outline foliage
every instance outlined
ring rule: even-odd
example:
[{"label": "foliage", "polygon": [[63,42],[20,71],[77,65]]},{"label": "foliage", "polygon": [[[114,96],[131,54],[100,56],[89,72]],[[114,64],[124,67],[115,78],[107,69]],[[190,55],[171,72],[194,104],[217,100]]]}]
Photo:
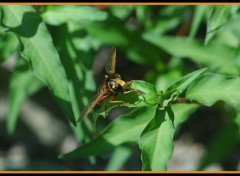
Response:
[{"label": "foliage", "polygon": [[[102,6],[66,6],[0,6],[1,41],[0,46],[0,63],[6,62],[12,54],[16,53],[17,61],[10,82],[9,95],[9,107],[7,119],[7,128],[9,133],[14,134],[21,107],[25,99],[39,91],[44,87],[48,88],[53,98],[59,106],[81,145],[75,149],[58,157],[62,159],[69,159],[102,155],[115,151],[110,159],[106,169],[120,169],[131,155],[132,144],[138,145],[141,150],[142,170],[152,171],[167,170],[168,163],[173,154],[175,137],[183,125],[188,122],[194,112],[203,107],[216,105],[220,101],[232,108],[234,118],[229,118],[230,123],[223,127],[206,152],[198,169],[203,169],[214,162],[219,162],[232,150],[239,144],[239,115],[240,95],[239,91],[240,81],[239,74],[240,66],[239,55],[240,37],[239,29],[240,21],[240,14],[237,6]],[[85,120],[78,123],[76,121],[84,108],[97,90],[96,84],[93,75],[94,58],[99,51],[106,51],[109,46],[115,46],[117,50],[117,62],[118,64],[123,53],[130,63],[135,65],[139,68],[130,75],[130,69],[124,70],[124,74],[130,79],[135,79],[129,89],[136,89],[141,93],[120,94],[115,98],[128,104],[115,104],[109,103],[110,97],[103,101],[108,109],[95,107]],[[120,106],[126,106],[128,111],[106,124],[101,117]],[[220,113],[225,110],[217,107]]]}]

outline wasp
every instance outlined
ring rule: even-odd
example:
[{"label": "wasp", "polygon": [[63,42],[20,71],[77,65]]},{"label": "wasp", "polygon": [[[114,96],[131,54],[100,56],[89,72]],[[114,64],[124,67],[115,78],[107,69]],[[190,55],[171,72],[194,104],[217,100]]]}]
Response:
[{"label": "wasp", "polygon": [[131,81],[125,82],[120,75],[116,73],[116,48],[113,48],[107,63],[105,67],[105,69],[107,73],[105,76],[104,81],[99,85],[97,94],[92,97],[88,104],[83,111],[79,118],[77,122],[78,122],[85,118],[97,104],[109,97],[111,97],[112,98],[108,101],[111,103],[119,103],[128,104],[123,101],[119,100],[118,102],[114,100],[116,96],[120,93],[125,94],[133,92],[137,92],[135,93],[140,94],[136,89],[130,90],[129,91],[129,87],[133,81]]}]

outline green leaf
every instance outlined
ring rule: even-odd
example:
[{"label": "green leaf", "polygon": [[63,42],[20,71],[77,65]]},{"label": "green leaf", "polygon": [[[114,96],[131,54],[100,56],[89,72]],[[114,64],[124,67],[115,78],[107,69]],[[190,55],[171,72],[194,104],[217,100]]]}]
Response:
[{"label": "green leaf", "polygon": [[62,66],[57,52],[52,43],[52,40],[45,25],[41,20],[41,19],[31,6],[2,6],[3,14],[2,25],[8,29],[8,31],[13,32],[17,36],[19,40],[21,45],[21,49],[20,53],[29,63],[34,76],[43,81],[48,87],[53,96],[61,108],[65,113],[69,121],[75,125],[76,123],[72,110],[71,105],[69,94],[68,85],[68,81],[63,66]]},{"label": "green leaf", "polygon": [[212,70],[216,70],[219,72],[230,74],[239,75],[239,66],[235,63],[237,63],[236,55],[236,51],[232,48],[222,44],[216,43],[211,43],[206,46],[204,46],[202,41],[199,41],[195,39],[184,37],[159,36],[154,34],[147,34],[147,33],[143,35],[144,39],[148,41],[161,48],[172,55],[176,57],[187,58],[197,63],[207,67]]},{"label": "green leaf", "polygon": [[216,102],[220,100],[222,100],[236,108],[239,109],[240,103],[240,95],[239,91],[240,83],[240,79],[239,77],[227,76],[220,74],[205,74],[207,75],[203,75],[193,82],[188,88],[186,94],[186,98],[191,100],[195,100],[207,106],[211,106]]},{"label": "green leaf", "polygon": [[226,5],[224,6],[215,6],[213,7],[208,20],[207,27],[207,34],[205,40],[205,44],[206,46],[215,35],[218,31],[228,20],[230,16],[230,14],[231,6],[226,6]]},{"label": "green leaf", "polygon": [[[79,23],[80,21],[80,23],[84,21],[86,22],[90,21],[103,21],[107,19],[107,15],[109,15],[104,11],[98,10],[98,9],[92,6],[66,5],[68,6],[48,6],[45,8],[44,9],[41,15],[44,21],[52,25],[61,25],[61,24],[73,21]],[[74,13],[74,17],[73,15]]]},{"label": "green leaf", "polygon": [[15,70],[14,71],[12,77],[10,81],[10,90],[8,111],[7,120],[7,127],[8,133],[12,134],[14,132],[19,112],[24,101],[28,96],[36,92],[43,87],[43,86],[42,82],[41,82],[33,76],[31,71],[28,66],[28,65],[25,59],[19,58],[17,61]]},{"label": "green leaf", "polygon": [[[147,82],[140,80],[134,80],[131,86],[132,89],[136,88],[135,89],[140,92],[140,95],[138,97],[140,101],[140,103],[132,104],[132,106],[130,102],[130,107],[140,107],[145,106],[154,105],[159,101],[158,98],[159,98],[158,96],[155,88],[154,85],[151,84]],[[130,97],[129,101],[131,102],[131,97]]]},{"label": "green leaf", "polygon": [[209,165],[215,162],[218,162],[222,160],[232,152],[233,150],[238,149],[239,144],[240,140],[239,130],[239,126],[236,125],[236,123],[232,122],[220,128],[219,127],[219,131],[214,139],[211,140],[211,142],[207,148],[207,150],[202,159],[201,162],[200,162],[197,170],[201,170],[208,166]]},{"label": "green leaf", "polygon": [[173,112],[169,109],[165,110],[157,110],[155,117],[151,120],[143,131],[141,135],[140,142],[140,147],[142,151],[142,163],[143,161],[142,167],[144,171],[152,171],[163,170],[161,171],[167,170],[167,163],[168,161],[171,157],[173,153],[173,149],[174,145],[173,142],[173,138],[175,130],[173,123],[174,117]]},{"label": "green leaf", "polygon": [[156,107],[141,107],[143,108],[138,108],[133,110],[129,113],[121,116],[119,117],[115,120],[96,138],[90,142],[68,153],[61,155],[60,158],[71,158],[84,157],[94,155],[99,155],[108,152],[117,146],[127,142],[137,142],[139,139],[141,133],[144,128],[148,122],[148,121],[152,119],[155,114],[155,111]]},{"label": "green leaf", "polygon": [[204,17],[206,10],[208,10],[209,6],[201,5],[199,6],[195,6],[194,17],[193,15],[192,25],[191,27],[189,36],[193,38],[196,34],[199,27]]}]

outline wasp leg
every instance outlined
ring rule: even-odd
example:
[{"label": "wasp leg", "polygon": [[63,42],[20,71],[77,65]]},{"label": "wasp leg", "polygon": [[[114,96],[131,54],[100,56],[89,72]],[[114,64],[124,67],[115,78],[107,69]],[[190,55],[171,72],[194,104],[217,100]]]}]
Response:
[{"label": "wasp leg", "polygon": [[107,115],[107,111],[106,113],[107,109],[107,105],[105,104],[103,104],[104,108],[105,115],[104,116],[106,119]]},{"label": "wasp leg", "polygon": [[102,105],[99,101],[98,105],[101,105],[99,106],[104,107],[104,111],[105,113],[104,118],[108,117],[107,116],[106,113],[107,115],[106,111],[107,113],[107,104],[103,103]]},{"label": "wasp leg", "polygon": [[114,101],[114,100],[116,96],[112,96],[112,97],[109,101],[109,103],[121,103],[126,105],[129,104],[125,102],[120,100]]},{"label": "wasp leg", "polygon": [[139,91],[134,89],[135,90],[124,91],[123,94],[126,94],[134,92],[138,94],[139,96],[141,93]]},{"label": "wasp leg", "polygon": [[134,90],[131,90],[123,92],[123,94],[126,94],[134,92],[138,94],[139,95],[143,94],[142,93],[138,91],[134,85],[131,83],[134,81],[132,80],[133,81],[129,81],[125,84],[129,85],[132,84],[133,89]]}]

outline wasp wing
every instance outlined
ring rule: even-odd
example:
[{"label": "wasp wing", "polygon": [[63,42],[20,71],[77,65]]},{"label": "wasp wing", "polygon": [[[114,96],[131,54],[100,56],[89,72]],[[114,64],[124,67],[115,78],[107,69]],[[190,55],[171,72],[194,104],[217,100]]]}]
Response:
[{"label": "wasp wing", "polygon": [[116,63],[116,48],[112,48],[110,56],[107,63],[105,67],[106,72],[110,75],[114,74],[115,73]]},{"label": "wasp wing", "polygon": [[77,121],[78,122],[85,118],[91,111],[96,105],[97,104],[102,100],[105,95],[106,97],[107,91],[108,90],[104,90],[102,91],[101,91],[97,94],[93,96],[90,100],[88,104],[84,109],[79,118]]}]

